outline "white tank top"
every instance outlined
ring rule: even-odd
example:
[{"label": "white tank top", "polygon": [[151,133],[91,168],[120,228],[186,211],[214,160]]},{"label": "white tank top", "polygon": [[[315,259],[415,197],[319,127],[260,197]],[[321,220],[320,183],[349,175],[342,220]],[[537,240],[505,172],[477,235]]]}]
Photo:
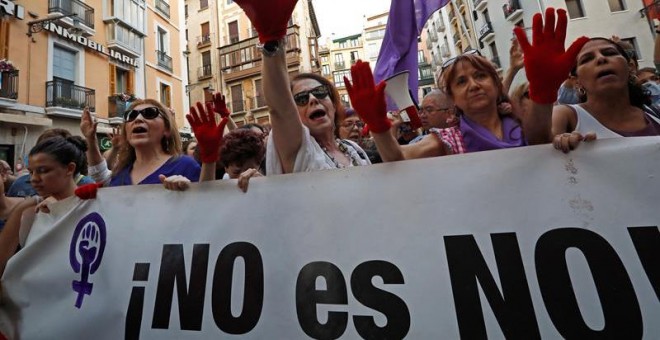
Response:
[{"label": "white tank top", "polygon": [[[595,132],[598,139],[612,138],[623,137],[623,136],[609,129],[603,125],[587,111],[577,104],[568,105],[576,112],[577,118],[577,123],[574,131],[584,134],[590,132]],[[660,120],[653,116],[645,112],[646,115],[660,124]]]}]

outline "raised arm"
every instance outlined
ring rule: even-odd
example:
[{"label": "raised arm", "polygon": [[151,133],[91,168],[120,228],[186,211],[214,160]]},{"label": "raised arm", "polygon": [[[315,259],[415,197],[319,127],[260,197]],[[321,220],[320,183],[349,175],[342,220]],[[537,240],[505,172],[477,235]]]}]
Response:
[{"label": "raised arm", "polygon": [[[217,94],[217,97],[214,96],[214,103],[206,103],[206,108],[199,102],[196,103],[196,107],[191,107],[190,112],[186,117],[197,139],[199,152],[202,163],[202,168],[199,181],[206,181],[215,180],[216,163],[219,158],[219,151],[223,141],[223,134],[229,118],[229,113],[224,104],[224,96]],[[223,116],[223,106],[226,113],[219,123],[216,123],[215,113],[219,113]],[[218,100],[215,100],[218,97],[222,98]]]},{"label": "raised arm", "polygon": [[94,166],[99,164],[103,162],[104,158],[99,149],[97,140],[96,136],[97,126],[98,123],[94,121],[87,107],[83,111],[81,118],[80,127],[81,132],[85,138],[88,146],[87,155],[88,166]]},{"label": "raised arm", "polygon": [[234,0],[244,10],[258,34],[260,42],[263,46],[262,82],[264,96],[269,107],[274,145],[284,169],[284,172],[292,172],[295,159],[302,142],[303,125],[298,115],[296,106],[290,88],[290,81],[285,57],[286,47],[285,38],[289,19],[298,0]]},{"label": "raised arm", "polygon": [[511,42],[510,52],[510,63],[509,67],[506,71],[503,81],[503,89],[505,94],[509,95],[510,89],[514,79],[517,74],[524,66],[523,53],[518,40],[514,38]]},{"label": "raised arm", "polygon": [[546,9],[545,24],[540,13],[536,13],[533,18],[532,34],[533,41],[531,45],[523,29],[519,27],[513,29],[524,54],[524,64],[527,77],[529,81],[529,96],[533,103],[530,114],[526,116],[523,122],[523,128],[529,144],[538,144],[549,143],[552,139],[551,131],[552,105],[556,101],[559,88],[575,64],[576,56],[584,44],[589,40],[585,37],[579,37],[566,51],[564,46],[566,33],[567,21],[566,11],[562,9],[557,10],[558,20],[555,28],[555,9],[550,7]]}]

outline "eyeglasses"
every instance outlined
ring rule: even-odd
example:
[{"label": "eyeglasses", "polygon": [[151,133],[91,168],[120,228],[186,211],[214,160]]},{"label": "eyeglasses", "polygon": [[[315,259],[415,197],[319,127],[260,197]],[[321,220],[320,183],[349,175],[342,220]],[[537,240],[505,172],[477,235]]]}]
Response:
[{"label": "eyeglasses", "polygon": [[452,110],[452,108],[442,108],[424,107],[426,108],[422,108],[419,112],[420,115],[429,115],[433,113],[434,112],[447,112]]},{"label": "eyeglasses", "polygon": [[349,129],[353,129],[351,128],[356,127],[359,129],[363,128],[365,125],[365,123],[361,121],[346,121],[342,123],[342,127]]},{"label": "eyeglasses", "polygon": [[458,56],[449,59],[442,63],[441,68],[443,70],[453,64],[460,58],[467,55],[475,55],[481,56],[481,54],[479,50],[473,49],[474,50],[469,50]]},{"label": "eyeglasses", "polygon": [[326,98],[329,94],[329,92],[325,85],[321,85],[310,90],[300,92],[294,95],[294,100],[298,106],[304,106],[308,104],[310,98],[309,95],[312,94],[317,99],[322,99]]},{"label": "eyeglasses", "polygon": [[148,107],[141,110],[130,110],[124,113],[124,122],[131,122],[135,120],[140,114],[145,119],[151,120],[156,118],[162,113],[159,109],[155,107]]}]

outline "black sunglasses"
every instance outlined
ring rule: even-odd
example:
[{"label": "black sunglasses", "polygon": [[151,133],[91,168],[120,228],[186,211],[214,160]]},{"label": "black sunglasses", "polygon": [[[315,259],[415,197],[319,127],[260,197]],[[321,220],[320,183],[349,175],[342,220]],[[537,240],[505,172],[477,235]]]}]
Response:
[{"label": "black sunglasses", "polygon": [[304,106],[308,104],[310,98],[309,95],[312,94],[317,99],[324,99],[329,95],[329,91],[325,85],[321,85],[310,90],[300,92],[294,95],[294,100],[298,106]]},{"label": "black sunglasses", "polygon": [[131,122],[135,120],[140,114],[145,119],[151,120],[156,118],[162,113],[159,109],[155,107],[148,107],[141,110],[129,110],[124,113],[124,122]]},{"label": "black sunglasses", "polygon": [[447,60],[442,63],[441,68],[443,70],[453,64],[460,58],[463,56],[468,55],[472,55],[477,54],[475,55],[481,56],[481,54],[479,50],[473,49],[474,50],[469,50],[458,56],[451,58]]}]

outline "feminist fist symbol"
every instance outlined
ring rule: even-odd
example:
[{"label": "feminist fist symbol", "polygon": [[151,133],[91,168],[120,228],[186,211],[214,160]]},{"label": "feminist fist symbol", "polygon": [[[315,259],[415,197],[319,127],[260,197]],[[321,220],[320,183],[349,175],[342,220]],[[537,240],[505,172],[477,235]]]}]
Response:
[{"label": "feminist fist symbol", "polygon": [[[89,276],[94,273],[99,266],[105,245],[105,225],[99,215],[94,213],[80,221],[73,236],[70,251],[70,259],[74,271],[81,274],[81,279],[72,281],[72,289],[78,293],[75,305],[79,309],[82,305],[84,295],[91,295],[93,286],[89,281]],[[78,261],[79,257],[81,261]]]}]

